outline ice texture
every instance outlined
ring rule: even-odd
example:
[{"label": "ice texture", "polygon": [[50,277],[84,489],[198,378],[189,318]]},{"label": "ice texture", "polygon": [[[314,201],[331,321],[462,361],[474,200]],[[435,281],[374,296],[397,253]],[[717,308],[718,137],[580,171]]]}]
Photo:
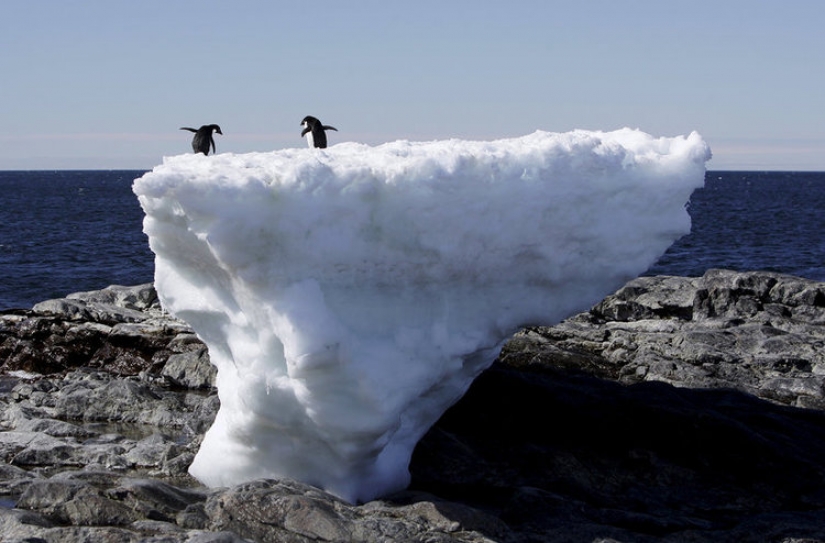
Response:
[{"label": "ice texture", "polygon": [[492,363],[503,341],[522,325],[551,324],[586,308],[651,265],[691,225],[686,205],[693,190],[702,185],[710,150],[699,135],[655,138],[638,130],[538,132],[522,137],[487,142],[456,140],[421,142],[400,141],[374,146],[346,142],[326,149],[289,149],[265,153],[173,156],[133,183],[146,215],[143,226],[155,258],[155,284],[164,308],[190,324],[207,346],[216,367],[220,409],[189,471],[207,486],[225,486],[263,477],[289,477],[319,486],[349,501],[362,502],[402,489],[409,483],[408,463],[416,443],[449,406],[459,399],[476,376]]}]

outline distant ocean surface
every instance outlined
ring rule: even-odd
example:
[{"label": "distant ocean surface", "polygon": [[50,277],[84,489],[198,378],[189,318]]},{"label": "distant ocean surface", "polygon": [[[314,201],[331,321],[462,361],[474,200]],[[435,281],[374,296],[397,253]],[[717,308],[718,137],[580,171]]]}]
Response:
[{"label": "distant ocean surface", "polygon": [[[142,229],[143,212],[130,188],[134,179],[143,175],[144,171],[0,171],[0,309],[29,308],[37,302],[75,292],[101,289],[113,284],[131,285],[152,282],[154,267],[153,257]],[[646,274],[699,276],[710,268],[726,268],[738,270],[771,270],[825,281],[825,172],[707,172],[705,187],[694,192],[689,204],[693,231],[674,244]]]}]

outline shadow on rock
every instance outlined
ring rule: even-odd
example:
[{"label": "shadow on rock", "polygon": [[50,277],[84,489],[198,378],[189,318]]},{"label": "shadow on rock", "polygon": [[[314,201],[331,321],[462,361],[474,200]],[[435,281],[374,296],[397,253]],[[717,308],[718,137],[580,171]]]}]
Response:
[{"label": "shadow on rock", "polygon": [[825,422],[823,412],[781,406],[732,390],[692,390],[654,382],[628,386],[573,371],[549,368],[531,371],[518,370],[497,363],[475,381],[466,396],[448,411],[419,444],[412,461],[413,487],[495,513],[516,532],[535,541],[590,541],[600,537],[613,537],[623,541],[766,541],[785,536],[825,538]]}]

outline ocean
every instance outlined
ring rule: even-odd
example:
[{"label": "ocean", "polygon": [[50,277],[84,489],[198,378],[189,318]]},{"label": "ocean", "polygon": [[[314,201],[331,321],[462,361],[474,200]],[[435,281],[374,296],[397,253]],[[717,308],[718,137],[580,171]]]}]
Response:
[{"label": "ocean", "polygon": [[[0,309],[27,308],[40,301],[80,291],[101,289],[113,284],[132,285],[152,282],[154,261],[142,228],[143,213],[130,186],[144,171],[114,170],[110,171],[0,171]],[[704,188],[694,191],[688,207],[692,220],[692,232],[675,243],[645,274],[698,276],[711,268],[776,271],[825,281],[825,172],[803,172],[709,171]]]}]

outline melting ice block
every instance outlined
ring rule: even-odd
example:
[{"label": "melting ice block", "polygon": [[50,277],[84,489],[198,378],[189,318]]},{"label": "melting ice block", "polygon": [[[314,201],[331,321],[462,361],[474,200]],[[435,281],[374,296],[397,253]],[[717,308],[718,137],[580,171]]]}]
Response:
[{"label": "melting ice block", "polygon": [[219,412],[189,471],[208,486],[232,485],[255,478],[285,476],[320,486],[350,501],[364,501],[405,487],[409,480],[408,465],[415,444],[446,409],[463,394],[475,376],[493,361],[502,342],[522,324],[550,324],[587,307],[648,267],[675,239],[690,231],[685,205],[694,189],[702,185],[709,149],[699,135],[658,139],[633,129],[610,132],[535,133],[524,137],[487,142],[453,140],[419,143],[400,141],[374,147],[349,142],[326,149],[290,149],[268,153],[175,156],[134,182],[134,189],[145,212],[144,228],[156,257],[155,284],[166,310],[188,322],[205,342],[218,372]]}]

